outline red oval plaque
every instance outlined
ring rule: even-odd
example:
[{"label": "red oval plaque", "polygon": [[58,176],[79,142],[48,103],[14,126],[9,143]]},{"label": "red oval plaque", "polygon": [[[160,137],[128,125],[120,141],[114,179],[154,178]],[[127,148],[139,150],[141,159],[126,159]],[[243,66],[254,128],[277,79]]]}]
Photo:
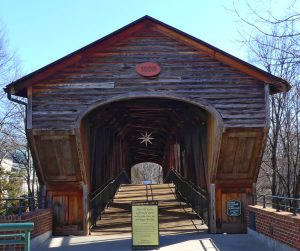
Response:
[{"label": "red oval plaque", "polygon": [[136,69],[137,73],[145,77],[152,77],[157,76],[160,72],[160,66],[156,63],[150,62],[147,62],[136,65]]}]

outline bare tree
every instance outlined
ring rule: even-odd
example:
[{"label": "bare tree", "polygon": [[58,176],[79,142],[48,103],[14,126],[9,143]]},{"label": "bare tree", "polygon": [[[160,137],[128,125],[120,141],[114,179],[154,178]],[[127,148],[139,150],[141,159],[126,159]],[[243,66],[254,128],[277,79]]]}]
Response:
[{"label": "bare tree", "polygon": [[163,182],[162,178],[162,167],[158,164],[150,162],[145,162],[134,165],[131,169],[131,180],[133,184],[141,184],[146,180],[159,184]]},{"label": "bare tree", "polygon": [[254,19],[250,19],[244,16],[234,7],[235,12],[241,21],[245,24],[248,29],[240,31],[243,44],[247,46],[251,61],[268,72],[283,78],[292,84],[292,89],[288,92],[270,96],[270,120],[270,129],[267,142],[266,150],[263,158],[263,162],[257,185],[258,192],[265,192],[270,189],[273,195],[284,195],[290,197],[299,197],[300,193],[300,129],[299,125],[300,121],[300,81],[299,77],[300,73],[300,32],[300,13],[296,12],[293,8],[297,2],[292,2],[284,16],[277,18],[270,9],[263,12],[258,11],[259,8],[255,8],[248,3],[246,3],[249,12]]},{"label": "bare tree", "polygon": [[[10,196],[15,196],[20,193],[16,185],[18,184],[17,179],[25,180],[27,184],[27,188],[29,195],[33,195],[36,179],[30,152],[27,141],[26,136],[24,123],[25,115],[25,107],[19,104],[11,102],[7,99],[3,89],[3,87],[11,82],[20,76],[20,65],[15,54],[8,49],[8,42],[4,31],[4,27],[0,25],[0,169],[1,167],[1,163],[5,157],[12,159],[14,164],[11,171],[5,170],[1,170],[3,175],[7,176],[8,178],[2,180],[0,188],[0,194],[2,190],[10,191]],[[11,182],[6,182],[13,179],[14,186],[10,186]]]}]

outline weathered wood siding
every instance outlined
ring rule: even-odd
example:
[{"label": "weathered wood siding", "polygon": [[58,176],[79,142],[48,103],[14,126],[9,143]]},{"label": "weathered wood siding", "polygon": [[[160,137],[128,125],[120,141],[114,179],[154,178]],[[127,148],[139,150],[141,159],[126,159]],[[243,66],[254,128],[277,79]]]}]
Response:
[{"label": "weathered wood siding", "polygon": [[54,219],[53,229],[56,234],[79,234],[79,233],[83,234],[83,214],[82,191],[79,190],[77,191],[73,189],[73,191],[66,191],[68,190],[60,191],[48,191],[47,194],[48,200],[48,204],[52,206],[53,213]]},{"label": "weathered wood siding", "polygon": [[[225,213],[226,200],[233,199],[241,199],[244,209],[251,199],[252,185],[256,180],[269,124],[267,105],[269,86],[253,77],[243,72],[218,60],[210,53],[186,42],[185,38],[155,25],[145,25],[131,31],[129,35],[120,34],[111,39],[111,44],[101,42],[88,50],[78,53],[76,63],[66,62],[67,67],[57,72],[53,69],[45,73],[43,81],[37,82],[27,89],[28,101],[28,132],[40,176],[46,187],[48,200],[52,203],[56,221],[56,232],[68,233],[73,231],[88,233],[88,194],[96,190],[108,179],[116,176],[123,167],[130,171],[130,165],[151,156],[164,166],[164,173],[173,168],[197,184],[204,189],[210,188],[212,216],[210,220],[210,230],[217,232],[240,232],[245,230],[245,213],[239,218],[228,217]],[[127,121],[138,121],[143,129],[157,130],[153,146],[139,154],[136,128]],[[137,64],[151,61],[160,64],[161,72],[157,77],[145,78],[134,71]],[[152,105],[151,97],[161,99],[161,103],[156,102],[156,107]],[[118,102],[97,107],[96,103],[101,104],[118,100]],[[128,99],[143,97],[138,103]],[[168,104],[168,98],[178,100],[173,104]],[[204,109],[194,106],[188,102],[196,103]],[[79,207],[76,211],[72,213],[72,207]]]},{"label": "weathered wood siding", "polygon": [[[136,33],[125,40],[117,43],[106,49],[100,48],[90,55],[86,55],[81,61],[44,81],[34,85],[32,89],[32,128],[45,128],[49,129],[68,128],[74,128],[76,121],[87,108],[96,102],[100,102],[125,93],[132,95],[160,94],[187,98],[200,103],[208,103],[215,107],[220,113],[224,121],[225,127],[264,127],[266,123],[264,85],[255,79],[224,64],[158,31],[152,30],[144,30]],[[135,72],[135,65],[148,61],[157,62],[161,67],[161,72],[159,76],[151,79],[140,76]]]},{"label": "weathered wood siding", "polygon": [[[217,226],[218,232],[233,233],[247,233],[247,224],[245,224],[247,221],[247,216],[246,212],[247,208],[247,205],[252,203],[253,198],[252,197],[252,188],[243,186],[236,185],[234,186],[229,186],[221,188],[222,187],[217,186],[216,193],[216,199],[217,203],[216,208],[216,216]],[[241,202],[241,215],[236,217],[232,217],[227,215],[227,200],[237,200]]]}]

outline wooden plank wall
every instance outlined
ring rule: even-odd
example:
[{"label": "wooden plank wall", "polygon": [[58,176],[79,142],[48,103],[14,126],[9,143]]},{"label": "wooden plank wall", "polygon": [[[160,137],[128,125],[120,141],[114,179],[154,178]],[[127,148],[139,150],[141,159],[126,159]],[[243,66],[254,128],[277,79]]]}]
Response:
[{"label": "wooden plank wall", "polygon": [[130,157],[127,153],[127,148],[122,139],[118,136],[113,127],[104,126],[106,127],[93,128],[93,138],[96,142],[91,146],[93,151],[90,158],[91,160],[91,192],[93,192],[98,188],[102,186],[107,180],[114,178],[119,174],[122,168],[127,168],[127,173],[130,178],[130,166],[127,164]]},{"label": "wooden plank wall", "polygon": [[64,191],[58,191],[56,190],[52,191],[50,190],[47,192],[48,204],[52,206],[53,214],[54,218],[53,229],[54,233],[59,235],[74,234],[78,235],[79,234],[85,234],[83,230],[83,211],[82,194],[82,190]]},{"label": "wooden plank wall", "polygon": [[175,141],[171,142],[168,147],[163,164],[164,170],[165,168],[164,175],[169,170],[173,169],[189,180],[203,189],[207,190],[207,180],[208,180],[206,168],[207,168],[207,164],[204,157],[206,144],[207,146],[206,138],[204,135],[206,132],[206,125],[198,125],[191,123],[188,124],[179,131]]},{"label": "wooden plank wall", "polygon": [[[80,118],[95,104],[120,98],[153,96],[154,97],[168,97],[185,101],[189,100],[199,104],[203,107],[213,107],[223,120],[224,125],[218,124],[215,118],[209,115],[207,133],[201,134],[207,143],[202,160],[198,159],[200,147],[192,139],[185,136],[181,141],[178,139],[169,145],[168,168],[173,167],[202,185],[198,172],[203,161],[209,187],[215,187],[216,198],[212,200],[216,207],[216,217],[215,221],[218,231],[230,230],[227,224],[237,224],[223,214],[223,206],[227,199],[240,198],[244,203],[248,203],[253,181],[257,174],[268,124],[265,93],[265,84],[214,59],[206,54],[190,47],[162,32],[150,27],[145,27],[124,40],[115,43],[108,47],[93,50],[92,54],[84,55],[81,61],[69,66],[62,71],[34,85],[30,90],[30,116],[28,124],[32,126],[31,137],[36,146],[36,153],[46,175],[59,182],[69,181],[79,185],[84,182],[83,165],[87,171],[103,177],[91,184],[95,190],[104,181],[113,176],[126,161],[126,147],[120,138],[108,138],[109,134],[114,135],[112,131],[101,132],[102,129],[92,130],[88,125],[80,128]],[[82,193],[75,195],[48,189],[56,185],[46,182],[49,197],[56,204],[69,208],[73,205],[82,205]],[[157,77],[145,78],[137,74],[135,70],[136,65],[148,61],[160,64],[161,72]],[[58,221],[72,228],[82,229],[82,222],[77,222],[75,218],[82,217],[83,210],[79,208],[78,213],[71,217],[57,213]],[[86,139],[98,136],[113,140],[97,147]],[[54,135],[58,130],[68,132],[64,135],[55,135],[47,141],[47,133],[52,131]],[[97,150],[107,152],[107,159],[97,160]],[[237,188],[227,185],[237,178],[244,184]],[[100,162],[111,168],[106,170],[97,168]],[[55,153],[65,150],[67,154],[62,158]],[[185,170],[186,166],[195,166],[189,170]],[[51,168],[48,174],[46,169],[50,164]],[[84,154],[82,163],[79,154]],[[35,134],[35,131],[42,131],[40,135]],[[75,129],[77,133],[69,133]],[[75,196],[79,196],[75,203]]]},{"label": "wooden plank wall", "polygon": [[[247,215],[246,211],[247,209],[247,205],[252,203],[253,198],[252,197],[252,187],[246,187],[237,185],[233,186],[222,186],[218,185],[216,188],[216,202],[217,200],[216,207],[216,232],[229,233],[247,233]],[[227,200],[236,200],[240,201],[242,206],[241,210],[242,214],[237,217],[232,217],[227,215]]]},{"label": "wooden plank wall", "polygon": [[[153,30],[143,30],[133,35],[124,41],[114,44],[112,48],[100,49],[91,55],[87,55],[83,60],[55,75],[33,86],[32,91],[32,122],[33,128],[74,128],[77,119],[88,107],[96,102],[104,101],[125,93],[132,95],[145,95],[149,94],[177,96],[190,99],[200,103],[207,103],[213,105],[220,113],[224,121],[225,127],[265,127],[265,112],[264,85],[255,79],[228,66],[167,36],[160,32]],[[139,76],[135,71],[135,66],[140,63],[148,61],[157,62],[161,67],[161,72],[159,76],[151,79]]]}]

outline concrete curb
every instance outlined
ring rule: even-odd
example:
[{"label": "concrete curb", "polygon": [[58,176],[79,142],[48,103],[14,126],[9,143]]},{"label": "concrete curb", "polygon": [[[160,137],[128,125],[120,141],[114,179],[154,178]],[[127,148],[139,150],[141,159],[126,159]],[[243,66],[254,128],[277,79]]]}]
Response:
[{"label": "concrete curb", "polygon": [[255,231],[249,228],[248,229],[248,234],[261,241],[267,244],[269,248],[275,251],[298,251],[294,248],[289,246],[288,245],[273,239],[265,235]]},{"label": "concrete curb", "polygon": [[44,242],[52,237],[52,231],[48,231],[44,233],[32,239],[31,238],[30,244],[32,249],[34,249],[38,247],[44,243],[46,243]]}]

